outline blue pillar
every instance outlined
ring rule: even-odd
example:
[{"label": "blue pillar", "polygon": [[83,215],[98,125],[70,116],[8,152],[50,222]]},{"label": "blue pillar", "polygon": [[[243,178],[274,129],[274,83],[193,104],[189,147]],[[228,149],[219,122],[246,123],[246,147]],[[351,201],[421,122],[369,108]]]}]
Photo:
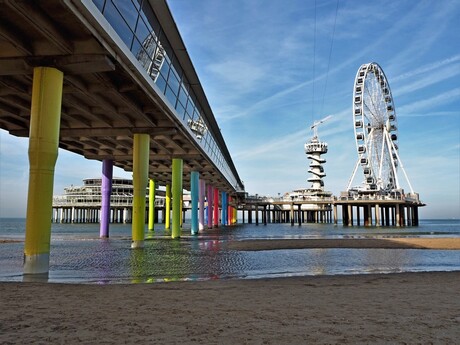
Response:
[{"label": "blue pillar", "polygon": [[100,238],[109,238],[110,209],[110,203],[112,186],[113,166],[113,160],[108,159],[104,159],[102,163],[102,169],[101,194],[101,211],[100,234]]},{"label": "blue pillar", "polygon": [[193,235],[197,234],[199,230],[198,215],[199,188],[199,173],[196,171],[192,171],[191,174],[191,207],[192,205],[191,212],[191,234]]},{"label": "blue pillar", "polygon": [[227,194],[226,192],[222,192],[222,225],[227,225],[227,219],[228,221],[227,212]]}]

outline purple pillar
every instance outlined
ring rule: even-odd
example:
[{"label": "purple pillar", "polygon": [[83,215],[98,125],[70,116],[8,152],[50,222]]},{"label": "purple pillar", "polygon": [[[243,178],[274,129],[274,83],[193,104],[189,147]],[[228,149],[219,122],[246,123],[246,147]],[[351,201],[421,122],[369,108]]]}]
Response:
[{"label": "purple pillar", "polygon": [[212,213],[213,205],[213,187],[210,185],[208,185],[207,188],[207,224],[209,229],[211,229],[213,224],[213,216],[212,218],[213,212]]},{"label": "purple pillar", "polygon": [[112,186],[113,164],[113,160],[108,159],[104,159],[102,163],[102,173],[101,196],[102,196],[101,203],[101,211],[100,234],[100,238],[109,238],[110,207],[110,202]]}]

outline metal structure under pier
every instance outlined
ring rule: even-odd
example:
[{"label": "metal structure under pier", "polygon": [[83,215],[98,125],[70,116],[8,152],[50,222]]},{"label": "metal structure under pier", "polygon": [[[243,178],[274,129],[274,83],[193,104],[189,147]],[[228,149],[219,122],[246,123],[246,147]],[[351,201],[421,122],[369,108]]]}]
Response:
[{"label": "metal structure under pier", "polygon": [[243,223],[255,224],[280,223],[288,223],[301,225],[305,223],[339,223],[338,208],[341,207],[342,221],[342,226],[388,226],[399,227],[419,225],[419,215],[418,208],[426,205],[419,200],[417,194],[406,194],[390,196],[386,195],[371,195],[351,196],[347,194],[340,197],[319,197],[315,200],[304,200],[300,198],[289,200],[260,197],[247,197],[244,202],[240,204],[238,208],[242,213]]},{"label": "metal structure under pier", "polygon": [[255,197],[246,197],[245,201],[239,205],[238,209],[242,212],[243,218],[243,223],[246,222],[252,224],[254,219],[256,226],[260,222],[265,225],[268,223],[292,223],[290,225],[308,223],[333,223],[332,210],[333,197],[315,197],[314,199],[306,200],[302,198],[293,198],[289,200],[260,197]]},{"label": "metal structure under pier", "polygon": [[[419,219],[418,208],[426,205],[419,201],[418,194],[398,195],[391,196],[387,195],[371,195],[349,196],[345,193],[340,198],[334,201],[334,214],[337,215],[337,207],[342,206],[342,225],[347,226],[361,225],[368,226],[394,226],[398,227],[409,226],[419,226]],[[334,221],[337,225],[337,216]]]}]

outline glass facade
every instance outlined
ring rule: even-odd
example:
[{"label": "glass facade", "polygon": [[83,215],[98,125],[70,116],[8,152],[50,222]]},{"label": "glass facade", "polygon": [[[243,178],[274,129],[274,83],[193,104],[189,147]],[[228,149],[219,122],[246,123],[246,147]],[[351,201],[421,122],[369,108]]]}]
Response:
[{"label": "glass facade", "polygon": [[211,132],[207,129],[206,122],[202,109],[172,49],[148,1],[144,0],[93,0],[93,2],[131,52],[143,67],[159,89],[163,93],[170,104],[176,111],[175,115],[187,124],[210,158],[235,189],[240,190],[237,178],[234,175]]}]

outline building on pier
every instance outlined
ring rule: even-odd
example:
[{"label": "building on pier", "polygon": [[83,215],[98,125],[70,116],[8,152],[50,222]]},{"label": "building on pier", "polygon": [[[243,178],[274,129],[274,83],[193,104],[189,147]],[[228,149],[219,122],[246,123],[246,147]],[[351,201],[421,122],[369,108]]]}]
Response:
[{"label": "building on pier", "polygon": [[[53,222],[68,223],[96,223],[100,221],[100,214],[102,202],[102,195],[101,190],[102,182],[102,178],[88,178],[83,180],[83,186],[71,186],[64,188],[64,194],[53,196]],[[110,221],[114,223],[131,223],[132,219],[133,193],[133,179],[113,177],[112,182],[112,190],[110,198]],[[155,219],[158,220],[158,211],[161,210],[164,215],[165,199],[165,194],[164,190],[156,190],[155,201],[155,208],[156,212]],[[190,194],[184,194],[183,199],[183,210],[188,210],[191,206]],[[149,191],[147,187],[146,194],[146,199],[149,200]]]}]

